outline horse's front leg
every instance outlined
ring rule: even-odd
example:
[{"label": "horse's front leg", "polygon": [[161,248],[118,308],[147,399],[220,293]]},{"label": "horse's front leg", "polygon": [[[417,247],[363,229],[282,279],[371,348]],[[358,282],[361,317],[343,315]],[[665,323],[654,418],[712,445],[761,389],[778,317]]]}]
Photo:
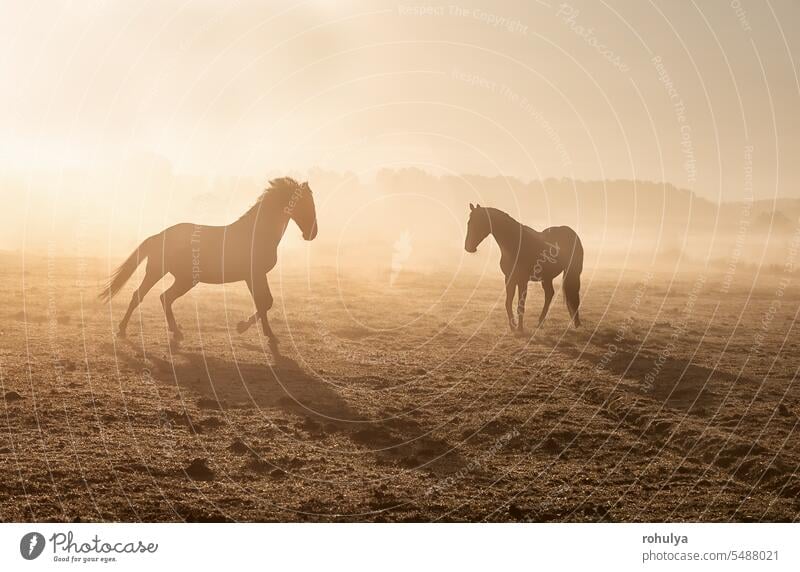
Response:
[{"label": "horse's front leg", "polygon": [[518,286],[517,320],[517,326],[520,333],[524,332],[524,325],[523,327],[526,300],[528,285],[528,278],[524,278],[519,281]]},{"label": "horse's front leg", "polygon": [[276,342],[276,337],[271,328],[268,321],[267,313],[273,304],[273,300],[266,276],[257,276],[247,283],[254,300],[256,311],[246,322],[240,322],[237,328],[240,332],[244,331],[258,319],[261,319],[263,333],[273,342]]},{"label": "horse's front leg", "polygon": [[263,333],[269,338],[272,344],[277,343],[277,338],[269,324],[267,313],[272,307],[274,300],[270,290],[266,275],[263,275],[263,282],[259,280],[261,282],[260,287],[254,284],[257,294],[256,301],[257,311],[261,320]]},{"label": "horse's front leg", "polygon": [[[257,310],[245,320],[238,322],[237,327],[237,331],[241,334],[248,330],[251,326],[257,322],[259,317],[258,306],[256,299],[256,295],[254,292],[254,286],[251,281],[247,281],[248,288],[253,296]],[[273,306],[273,298],[266,277],[264,279],[264,286],[263,290],[266,292],[265,303],[267,311]]]},{"label": "horse's front leg", "polygon": [[245,332],[254,324],[255,324],[258,318],[258,313],[254,312],[251,316],[249,316],[247,320],[240,321],[237,325],[237,332],[241,334]]},{"label": "horse's front leg", "polygon": [[505,305],[509,326],[512,331],[515,330],[516,326],[513,313],[513,303],[515,291],[517,287],[517,283],[512,275],[506,275],[506,298]]}]

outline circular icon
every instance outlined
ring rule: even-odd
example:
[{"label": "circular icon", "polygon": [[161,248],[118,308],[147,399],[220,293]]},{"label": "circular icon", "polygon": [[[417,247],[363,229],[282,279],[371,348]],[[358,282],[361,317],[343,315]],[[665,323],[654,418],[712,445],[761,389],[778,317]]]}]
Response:
[{"label": "circular icon", "polygon": [[22,557],[28,560],[36,559],[43,552],[45,545],[45,538],[41,533],[35,532],[30,532],[23,536],[20,543],[20,550]]}]

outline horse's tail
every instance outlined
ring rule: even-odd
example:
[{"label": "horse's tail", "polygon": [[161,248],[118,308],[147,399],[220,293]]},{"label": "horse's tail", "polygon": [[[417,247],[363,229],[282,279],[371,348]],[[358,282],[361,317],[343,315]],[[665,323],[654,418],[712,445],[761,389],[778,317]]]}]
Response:
[{"label": "horse's tail", "polygon": [[583,263],[584,253],[581,241],[577,234],[572,231],[573,238],[571,247],[569,253],[569,257],[566,261],[562,286],[566,303],[575,326],[580,326],[579,310],[580,302],[580,275],[583,269]]},{"label": "horse's tail", "polygon": [[103,301],[107,301],[111,300],[131,277],[141,262],[150,255],[150,248],[153,243],[154,235],[142,242],[131,254],[112,274],[108,282],[98,296]]}]

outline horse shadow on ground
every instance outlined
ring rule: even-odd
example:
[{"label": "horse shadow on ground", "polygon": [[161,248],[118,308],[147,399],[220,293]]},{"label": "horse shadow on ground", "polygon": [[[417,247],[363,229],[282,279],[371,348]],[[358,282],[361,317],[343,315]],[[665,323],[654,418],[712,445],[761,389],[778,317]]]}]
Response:
[{"label": "horse shadow on ground", "polygon": [[704,416],[719,405],[721,398],[714,388],[719,389],[719,382],[730,383],[748,383],[746,379],[724,371],[699,365],[689,360],[672,357],[677,350],[665,354],[664,347],[641,347],[638,342],[619,340],[617,330],[600,330],[564,337],[559,333],[546,333],[538,337],[544,343],[553,344],[553,349],[574,359],[592,364],[594,372],[617,376],[622,380],[618,388],[662,402],[666,407]]},{"label": "horse shadow on ground", "polygon": [[198,404],[205,408],[229,410],[252,408],[271,410],[292,416],[311,439],[318,440],[336,434],[344,435],[359,448],[366,448],[382,463],[412,469],[428,471],[436,475],[448,475],[466,466],[466,461],[459,452],[445,441],[432,436],[426,428],[409,418],[393,418],[388,414],[377,420],[367,418],[343,399],[335,385],[305,370],[292,358],[273,349],[273,363],[256,363],[218,357],[209,352],[174,350],[171,357],[160,357],[148,352],[147,364],[136,346],[123,344],[109,350],[124,364],[140,372],[146,364],[154,380],[199,394]]}]

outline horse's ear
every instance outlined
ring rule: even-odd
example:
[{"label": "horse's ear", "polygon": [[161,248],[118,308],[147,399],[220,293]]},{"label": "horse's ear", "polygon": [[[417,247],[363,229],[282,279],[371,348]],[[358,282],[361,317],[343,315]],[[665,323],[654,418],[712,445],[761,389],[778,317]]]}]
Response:
[{"label": "horse's ear", "polygon": [[477,203],[476,208],[480,208],[480,204],[478,204]]},{"label": "horse's ear", "polygon": [[471,203],[468,205],[470,206],[470,210],[473,211],[475,208],[475,206]]}]

